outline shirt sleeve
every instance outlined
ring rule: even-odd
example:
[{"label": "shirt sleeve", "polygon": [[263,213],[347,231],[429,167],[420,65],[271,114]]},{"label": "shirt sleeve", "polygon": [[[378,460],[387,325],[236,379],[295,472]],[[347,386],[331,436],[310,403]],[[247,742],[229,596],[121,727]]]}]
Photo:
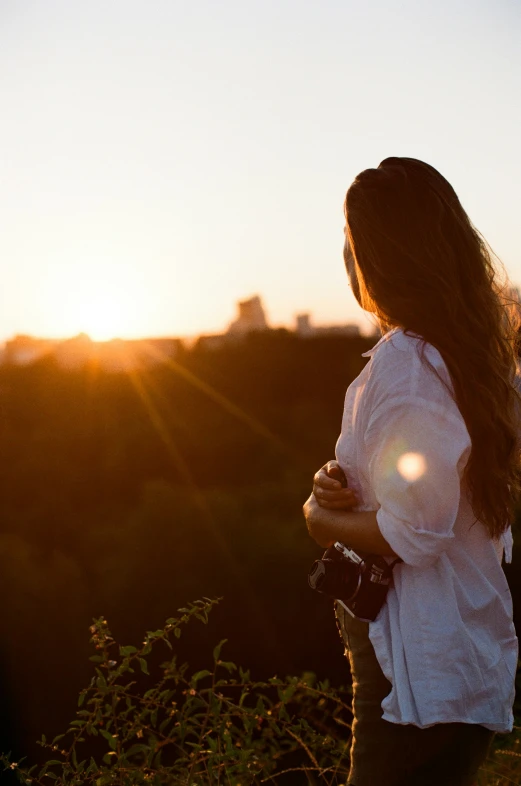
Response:
[{"label": "shirt sleeve", "polygon": [[393,550],[405,563],[418,567],[426,567],[434,563],[450,544],[460,502],[461,476],[469,455],[471,443],[463,418],[444,411],[443,407],[431,401],[409,398],[387,402],[370,418],[365,440],[371,485],[379,505],[377,520],[380,531]]}]

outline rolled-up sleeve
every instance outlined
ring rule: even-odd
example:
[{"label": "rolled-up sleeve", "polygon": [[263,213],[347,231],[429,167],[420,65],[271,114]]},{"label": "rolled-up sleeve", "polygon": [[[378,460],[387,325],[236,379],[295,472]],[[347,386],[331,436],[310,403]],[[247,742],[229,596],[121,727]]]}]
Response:
[{"label": "rolled-up sleeve", "polygon": [[378,503],[377,520],[380,531],[393,550],[405,563],[418,567],[425,567],[434,563],[448,547],[454,535],[453,530],[460,502],[461,476],[470,452],[470,438],[462,417],[446,412],[438,405],[423,399],[407,399],[386,402],[370,419],[365,438],[371,485]]}]

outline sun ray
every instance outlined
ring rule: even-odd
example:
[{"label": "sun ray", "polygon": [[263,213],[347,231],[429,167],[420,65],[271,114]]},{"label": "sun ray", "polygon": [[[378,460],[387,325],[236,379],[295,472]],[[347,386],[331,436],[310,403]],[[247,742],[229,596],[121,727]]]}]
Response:
[{"label": "sun ray", "polygon": [[226,560],[230,570],[244,589],[248,591],[248,597],[253,605],[257,620],[264,630],[270,641],[274,641],[276,634],[274,627],[263,608],[257,599],[252,585],[248,576],[234,557],[216,522],[209,505],[180,452],[174,442],[164,421],[144,383],[136,371],[130,370],[129,376],[151,419],[152,424],[165,445],[184,481],[192,493],[195,501],[211,530],[211,534],[216,540],[223,556]]},{"label": "sun ray", "polygon": [[252,431],[265,439],[304,470],[309,468],[303,461],[300,453],[294,450],[278,437],[260,421],[250,414],[246,412],[236,404],[225,396],[217,391],[210,385],[202,380],[193,373],[164,353],[149,342],[144,341],[143,343],[151,357],[159,360],[173,371],[209,397],[226,411],[248,426]]}]

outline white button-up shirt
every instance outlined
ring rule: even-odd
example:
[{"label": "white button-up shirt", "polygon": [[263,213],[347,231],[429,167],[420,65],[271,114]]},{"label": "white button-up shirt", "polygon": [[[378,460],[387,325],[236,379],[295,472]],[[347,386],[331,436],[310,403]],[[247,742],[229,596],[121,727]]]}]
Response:
[{"label": "white button-up shirt", "polygon": [[[336,446],[336,458],[360,501],[356,511],[376,510],[378,526],[390,546],[403,561],[393,567],[393,584],[375,621],[369,623],[369,636],[382,671],[393,687],[382,703],[383,720],[425,728],[436,723],[458,722],[482,725],[496,732],[512,731],[518,644],[513,622],[512,598],[501,563],[503,555],[511,562],[512,538],[510,527],[499,541],[491,539],[483,523],[475,520],[461,476],[472,447],[464,419],[445,385],[420,358],[421,339],[396,328],[385,335],[369,353],[370,361],[347,390],[341,433]],[[450,375],[437,348],[425,343],[425,356],[452,391]]]}]

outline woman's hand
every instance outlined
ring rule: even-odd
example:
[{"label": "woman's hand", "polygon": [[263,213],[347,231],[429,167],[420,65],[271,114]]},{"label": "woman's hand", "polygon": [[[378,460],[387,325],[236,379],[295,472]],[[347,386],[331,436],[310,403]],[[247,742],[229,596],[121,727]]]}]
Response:
[{"label": "woman's hand", "polygon": [[323,510],[319,505],[313,492],[303,506],[303,510],[309,535],[323,548],[327,548],[332,545],[337,539],[334,529],[328,519],[327,511]]},{"label": "woman's hand", "polygon": [[350,510],[358,505],[359,501],[355,493],[352,489],[342,487],[341,482],[333,477],[336,474],[343,473],[337,461],[332,460],[318,470],[314,477],[313,494],[319,506],[325,508],[333,510]]}]

